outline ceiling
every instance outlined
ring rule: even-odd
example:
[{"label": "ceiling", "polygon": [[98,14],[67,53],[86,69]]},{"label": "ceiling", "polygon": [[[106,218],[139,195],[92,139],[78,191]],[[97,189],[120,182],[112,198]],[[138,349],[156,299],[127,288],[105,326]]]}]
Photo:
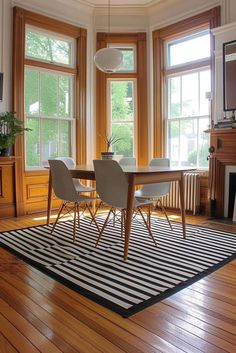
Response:
[{"label": "ceiling", "polygon": [[[110,0],[110,5],[112,7],[121,7],[119,6],[126,7],[148,7],[164,1],[165,0]],[[106,7],[108,6],[108,2],[109,0],[76,0],[79,2],[89,6],[96,7]]]}]

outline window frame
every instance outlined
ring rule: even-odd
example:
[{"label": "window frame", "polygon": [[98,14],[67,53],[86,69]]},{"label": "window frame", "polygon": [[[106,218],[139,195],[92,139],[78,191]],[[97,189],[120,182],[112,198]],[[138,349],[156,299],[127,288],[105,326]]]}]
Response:
[{"label": "window frame", "polygon": [[54,32],[49,30],[43,29],[42,28],[30,25],[26,25],[25,30],[26,34],[28,29],[29,30],[33,30],[31,31],[37,34],[49,35],[57,40],[63,40],[71,44],[71,63],[69,64],[65,64],[58,62],[52,62],[48,60],[34,57],[25,55],[25,59],[32,60],[38,62],[46,63],[53,66],[53,65],[57,65],[63,67],[71,68],[75,68],[76,62],[76,42],[74,38],[66,36],[67,35],[60,35]]},{"label": "window frame", "polygon": [[136,72],[118,72],[110,74],[106,74],[96,69],[96,125],[97,129],[96,144],[96,157],[99,158],[101,153],[106,148],[102,136],[108,132],[107,93],[107,79],[111,78],[118,79],[118,78],[131,79],[136,78],[137,82],[137,108],[136,133],[136,155],[137,163],[141,165],[147,165],[149,159],[148,152],[148,115],[147,92],[148,91],[147,84],[147,37],[146,33],[110,33],[108,37],[106,33],[99,32],[97,35],[97,50],[104,48],[111,44],[116,45],[126,46],[135,45],[136,47],[136,57],[137,63]]},{"label": "window frame", "polygon": [[107,81],[107,106],[108,126],[108,133],[112,134],[111,133],[112,129],[111,112],[111,101],[109,101],[109,99],[111,95],[111,82],[133,82],[133,89],[134,109],[134,117],[132,121],[126,121],[128,122],[132,122],[133,124],[133,135],[134,133],[133,140],[133,155],[130,157],[135,157],[137,154],[137,79],[135,78],[113,78],[109,77]]},{"label": "window frame", "polygon": [[[164,76],[167,71],[164,65],[164,56],[165,50],[164,45],[165,41],[172,39],[179,36],[183,36],[191,31],[198,31],[201,29],[211,29],[220,25],[220,5],[211,9],[163,28],[154,30],[152,34],[153,40],[153,115],[153,144],[152,148],[154,157],[163,157],[166,155],[165,142],[165,126],[164,115],[165,117],[164,96],[165,89],[164,80]],[[212,74],[211,79],[211,86],[214,87],[214,73],[215,67],[213,51],[214,53],[214,39],[211,33],[211,52],[210,65]],[[173,73],[182,71],[182,67],[176,67],[167,70],[169,73]],[[185,66],[192,69],[199,66],[199,63]],[[209,61],[204,60],[200,63],[202,67],[208,65]]]},{"label": "window frame", "polygon": [[[24,65],[38,66],[38,61],[30,60],[25,58],[25,33],[26,25],[31,25],[57,33],[60,35],[65,35],[74,38],[76,45],[76,59],[75,68],[62,68],[68,72],[75,73],[76,95],[75,100],[76,104],[75,108],[76,126],[76,141],[81,142],[76,144],[76,163],[81,164],[86,164],[87,155],[86,126],[86,73],[87,64],[86,60],[87,54],[87,30],[46,16],[29,11],[16,6],[13,9],[13,62],[12,85],[13,89],[12,96],[12,109],[23,123],[25,118],[24,111]],[[15,168],[16,182],[16,214],[20,216],[26,214],[26,203],[27,197],[25,186],[27,176],[47,175],[48,173],[43,167],[41,171],[25,171],[25,157],[24,134],[18,137],[14,146],[14,155],[18,157]],[[41,66],[45,68],[52,67],[47,63],[41,63]],[[62,69],[60,65],[54,65],[55,69],[61,71]]]}]

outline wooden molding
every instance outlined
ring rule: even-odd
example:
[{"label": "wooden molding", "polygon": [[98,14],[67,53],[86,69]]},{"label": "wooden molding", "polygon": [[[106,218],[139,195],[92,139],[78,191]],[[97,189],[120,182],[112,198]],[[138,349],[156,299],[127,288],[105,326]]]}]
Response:
[{"label": "wooden molding", "polygon": [[147,164],[148,158],[148,120],[147,97],[147,62],[146,55],[147,57],[146,40],[146,33],[132,33],[128,34],[120,33],[111,33],[108,38],[107,33],[97,33],[97,50],[106,47],[107,43],[113,43],[136,44],[137,48],[137,71],[134,73],[116,73],[108,75],[96,69],[96,130],[97,134],[96,145],[96,157],[99,158],[101,152],[105,147],[105,143],[103,137],[107,130],[108,124],[107,119],[107,78],[125,78],[129,79],[133,78],[137,79],[137,150],[137,160],[139,165],[143,165]]},{"label": "wooden molding", "polygon": [[[24,121],[24,65],[28,65],[41,67],[49,69],[53,68],[57,70],[71,73],[76,75],[76,95],[75,99],[76,105],[76,141],[77,163],[86,163],[86,51],[87,31],[78,27],[41,15],[32,12],[18,7],[14,7],[13,51],[13,101],[12,108],[16,113],[20,120]],[[38,27],[74,38],[77,44],[77,54],[76,69],[66,68],[65,69],[58,65],[52,65],[40,62],[39,66],[37,61],[24,58],[25,44],[25,28],[27,24]],[[17,138],[14,151],[16,156],[22,157],[16,164],[15,171],[16,193],[16,203],[17,215],[24,215],[26,212],[26,208],[25,175],[24,177],[25,165],[24,135]],[[79,140],[79,148],[77,142]]]},{"label": "wooden molding", "polygon": [[[188,32],[194,29],[207,28],[213,28],[220,25],[220,6],[214,8],[204,12],[170,25],[164,28],[153,31],[153,109],[153,157],[163,157],[165,153],[165,134],[164,113],[163,100],[164,92],[163,88],[164,80],[164,41]],[[212,73],[212,87],[214,87],[214,72],[215,68],[214,63],[214,57],[212,53],[212,57],[210,62]],[[211,40],[211,49],[213,54],[214,46],[213,37]]]}]

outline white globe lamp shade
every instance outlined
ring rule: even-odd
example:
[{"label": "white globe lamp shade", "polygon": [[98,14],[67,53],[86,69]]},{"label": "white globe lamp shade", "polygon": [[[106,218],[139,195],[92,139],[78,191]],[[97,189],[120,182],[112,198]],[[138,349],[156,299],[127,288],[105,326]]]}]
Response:
[{"label": "white globe lamp shade", "polygon": [[112,73],[118,70],[118,69],[121,65],[123,61],[123,55],[121,51],[115,48],[103,48],[99,50],[95,53],[94,59],[95,65],[96,65],[98,69],[106,73]]}]

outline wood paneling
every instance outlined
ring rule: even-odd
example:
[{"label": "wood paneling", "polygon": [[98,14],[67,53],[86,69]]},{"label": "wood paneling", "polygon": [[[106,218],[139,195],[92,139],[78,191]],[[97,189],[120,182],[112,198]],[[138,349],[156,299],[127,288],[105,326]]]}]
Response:
[{"label": "wood paneling", "polygon": [[212,202],[214,202],[214,210],[211,210],[214,215],[219,218],[224,217],[224,197],[225,189],[224,191],[225,169],[226,165],[236,165],[236,129],[222,130],[216,129],[210,131],[210,143],[212,152],[210,155],[210,197]]},{"label": "wood paneling", "polygon": [[16,210],[15,195],[14,190],[15,192],[15,181],[14,174],[15,164],[15,160],[12,158],[4,157],[0,157],[0,218],[10,217],[14,217],[15,215]]}]

